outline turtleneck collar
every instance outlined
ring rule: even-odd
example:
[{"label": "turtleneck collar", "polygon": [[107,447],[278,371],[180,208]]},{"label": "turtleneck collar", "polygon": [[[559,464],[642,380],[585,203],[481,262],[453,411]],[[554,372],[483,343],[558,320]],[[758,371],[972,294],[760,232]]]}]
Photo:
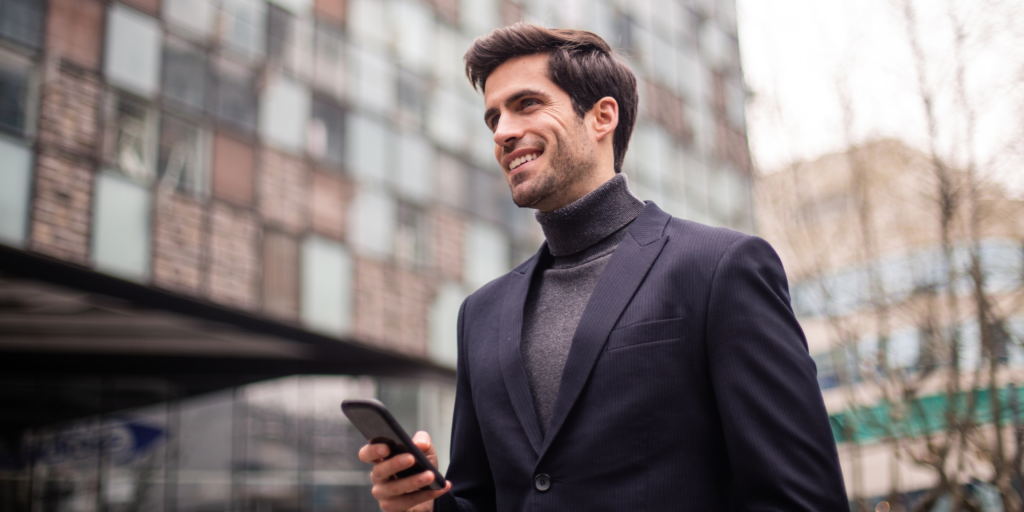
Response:
[{"label": "turtleneck collar", "polygon": [[634,220],[645,204],[633,195],[628,188],[628,180],[624,174],[619,173],[609,180],[585,196],[570,204],[548,213],[537,211],[535,216],[545,235],[550,253],[556,257],[575,254],[592,246]]}]

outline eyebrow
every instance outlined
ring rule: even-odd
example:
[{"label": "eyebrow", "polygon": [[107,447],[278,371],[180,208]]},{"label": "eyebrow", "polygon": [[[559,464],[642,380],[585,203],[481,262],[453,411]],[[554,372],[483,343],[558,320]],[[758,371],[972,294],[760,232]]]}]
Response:
[{"label": "eyebrow", "polygon": [[[531,89],[523,89],[511,95],[505,100],[504,105],[507,107],[524,97],[529,96],[541,96],[546,98],[548,96],[543,92]],[[484,114],[484,121],[489,127],[489,119],[493,116],[499,113],[499,109],[494,107],[493,107],[486,110]]]}]

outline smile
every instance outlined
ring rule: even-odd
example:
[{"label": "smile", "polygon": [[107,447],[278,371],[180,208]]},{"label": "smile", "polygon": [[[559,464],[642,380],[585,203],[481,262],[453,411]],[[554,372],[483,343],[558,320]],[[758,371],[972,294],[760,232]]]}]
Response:
[{"label": "smile", "polygon": [[524,155],[515,159],[510,163],[509,168],[511,170],[513,170],[525,163],[533,160],[540,156],[541,153],[531,153],[533,154]]}]

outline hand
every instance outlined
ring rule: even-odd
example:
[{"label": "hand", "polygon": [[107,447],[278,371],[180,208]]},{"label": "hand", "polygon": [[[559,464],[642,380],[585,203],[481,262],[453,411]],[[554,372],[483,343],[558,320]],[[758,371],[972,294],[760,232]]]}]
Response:
[{"label": "hand", "polygon": [[[447,482],[445,488],[440,490],[419,490],[434,480],[433,472],[427,471],[396,480],[396,473],[412,467],[415,461],[413,455],[407,453],[398,455],[390,459],[385,459],[390,453],[388,446],[384,444],[363,445],[358,454],[361,461],[374,464],[371,474],[372,494],[377,499],[382,510],[386,512],[430,512],[433,508],[433,500],[449,491],[451,483]],[[426,456],[436,468],[437,456],[428,433],[419,430],[413,437],[413,442]]]}]

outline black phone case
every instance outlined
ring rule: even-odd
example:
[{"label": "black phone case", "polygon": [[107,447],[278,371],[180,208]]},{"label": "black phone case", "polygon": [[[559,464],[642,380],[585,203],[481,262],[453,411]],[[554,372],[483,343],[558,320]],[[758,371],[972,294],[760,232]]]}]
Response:
[{"label": "black phone case", "polygon": [[439,490],[444,488],[446,484],[445,480],[440,473],[415,444],[382,403],[372,399],[353,400],[344,400],[341,405],[342,411],[359,431],[366,437],[368,443],[373,444],[379,443],[388,445],[390,452],[389,458],[402,453],[411,453],[417,461],[411,468],[398,472],[397,477],[402,478],[429,470],[434,474],[434,481],[421,489]]}]

